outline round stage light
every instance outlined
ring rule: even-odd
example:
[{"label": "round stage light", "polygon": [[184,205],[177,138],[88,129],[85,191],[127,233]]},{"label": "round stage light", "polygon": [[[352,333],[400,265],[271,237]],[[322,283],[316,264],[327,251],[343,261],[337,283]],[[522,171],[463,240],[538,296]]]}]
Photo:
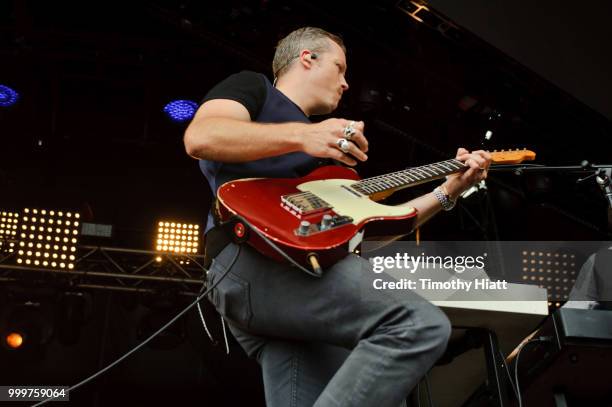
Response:
[{"label": "round stage light", "polygon": [[22,335],[16,332],[12,332],[5,336],[5,342],[8,347],[12,349],[17,349],[23,345],[24,339]]},{"label": "round stage light", "polygon": [[165,105],[163,110],[170,119],[177,122],[184,122],[190,120],[194,116],[196,111],[198,107],[198,104],[192,101],[188,100],[175,100]]},{"label": "round stage light", "polygon": [[0,107],[9,107],[17,103],[20,97],[18,93],[13,89],[7,86],[0,84]]}]

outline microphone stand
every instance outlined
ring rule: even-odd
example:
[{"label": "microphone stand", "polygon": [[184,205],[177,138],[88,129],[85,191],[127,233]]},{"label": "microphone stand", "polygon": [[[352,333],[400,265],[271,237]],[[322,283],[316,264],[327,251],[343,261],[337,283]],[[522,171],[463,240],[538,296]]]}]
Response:
[{"label": "microphone stand", "polygon": [[596,175],[596,181],[606,198],[608,203],[608,230],[612,232],[612,186],[610,180],[612,176],[612,168],[608,167],[609,168],[601,168],[597,170]]},{"label": "microphone stand", "polygon": [[548,173],[552,172],[559,173],[591,173],[585,177],[578,179],[575,183],[581,183],[589,179],[594,178],[601,190],[607,203],[608,225],[608,232],[612,234],[612,165],[594,165],[585,160],[580,165],[568,166],[548,166],[536,164],[508,164],[496,165],[489,168],[489,172],[512,172],[516,175],[522,175],[525,173]]}]

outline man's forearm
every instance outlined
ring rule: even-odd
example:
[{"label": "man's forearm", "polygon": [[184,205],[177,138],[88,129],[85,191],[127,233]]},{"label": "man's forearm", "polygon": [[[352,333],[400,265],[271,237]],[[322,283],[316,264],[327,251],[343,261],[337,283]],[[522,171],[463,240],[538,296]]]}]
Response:
[{"label": "man's forearm", "polygon": [[400,206],[407,206],[415,208],[417,211],[417,217],[416,222],[414,227],[416,228],[421,226],[442,209],[441,205],[437,198],[434,196],[433,192],[431,192],[416,198],[404,203],[400,204]]},{"label": "man's forearm", "polygon": [[185,133],[184,143],[187,153],[194,158],[225,162],[245,162],[295,152],[301,150],[300,133],[307,125],[303,123],[264,124],[225,118],[208,118],[193,121]]},{"label": "man's forearm", "polygon": [[[416,228],[422,225],[429,220],[429,219],[442,210],[442,206],[440,202],[436,197],[432,191],[400,205],[403,206],[408,206],[416,208],[418,212],[415,227]],[[449,177],[441,186],[450,196],[453,201],[457,200],[462,191],[464,191],[470,184],[462,180],[461,177]]]}]

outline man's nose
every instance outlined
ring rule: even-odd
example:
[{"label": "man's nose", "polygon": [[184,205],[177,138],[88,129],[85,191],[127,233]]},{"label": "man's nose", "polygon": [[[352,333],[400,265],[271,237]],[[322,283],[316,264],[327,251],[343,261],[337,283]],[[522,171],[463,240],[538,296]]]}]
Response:
[{"label": "man's nose", "polygon": [[349,86],[345,78],[343,76],[341,85],[343,90],[343,91],[347,91],[349,87]]}]

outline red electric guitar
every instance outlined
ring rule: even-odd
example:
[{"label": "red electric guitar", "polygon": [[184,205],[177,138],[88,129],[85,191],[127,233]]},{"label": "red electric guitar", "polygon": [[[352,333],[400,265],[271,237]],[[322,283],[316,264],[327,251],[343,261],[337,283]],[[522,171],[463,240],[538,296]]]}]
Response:
[{"label": "red electric guitar", "polygon": [[[368,235],[381,236],[408,234],[413,228],[416,209],[405,206],[388,206],[376,202],[398,190],[434,180],[465,170],[465,165],[457,159],[444,161],[360,180],[356,172],[348,168],[337,166],[327,166],[319,168],[302,178],[285,179],[263,178],[244,179],[227,182],[219,187],[217,194],[217,210],[222,221],[231,221],[236,240],[247,242],[262,253],[277,260],[283,260],[282,256],[265,241],[263,235],[298,263],[314,269],[315,273],[320,274],[322,266],[330,265],[347,255],[361,240],[363,229],[367,225]],[[491,153],[493,163],[498,164],[518,163],[535,158],[535,153],[528,150],[509,150]]]}]

